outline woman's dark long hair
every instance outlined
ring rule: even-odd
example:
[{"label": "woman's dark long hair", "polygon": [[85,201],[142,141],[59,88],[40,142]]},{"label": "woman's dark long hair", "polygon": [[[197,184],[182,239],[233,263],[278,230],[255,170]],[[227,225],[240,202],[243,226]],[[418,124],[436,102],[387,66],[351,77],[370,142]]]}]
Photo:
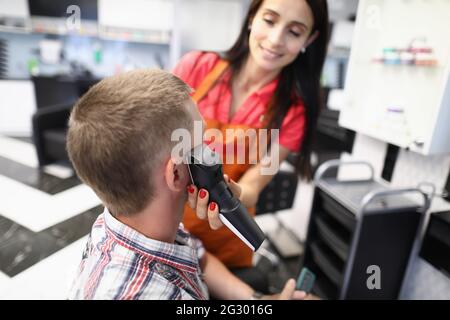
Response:
[{"label": "woman's dark long hair", "polygon": [[[269,105],[267,128],[274,129],[279,129],[290,107],[302,99],[305,107],[305,129],[300,154],[296,161],[295,166],[300,175],[307,179],[311,179],[311,167],[310,160],[313,138],[319,114],[322,107],[320,80],[326,55],[329,32],[328,7],[326,0],[306,0],[310,7],[314,18],[314,24],[311,35],[317,30],[320,34],[307,49],[305,53],[300,53],[292,63],[282,69],[279,83]],[[239,36],[232,48],[225,53],[224,57],[230,64],[233,76],[237,74],[249,54],[249,26],[264,0],[253,0],[250,6]]]}]

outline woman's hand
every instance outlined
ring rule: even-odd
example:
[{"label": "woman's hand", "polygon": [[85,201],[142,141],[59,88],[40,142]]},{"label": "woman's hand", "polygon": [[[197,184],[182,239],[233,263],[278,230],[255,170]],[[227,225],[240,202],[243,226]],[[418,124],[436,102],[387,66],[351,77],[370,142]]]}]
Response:
[{"label": "woman's hand", "polygon": [[[211,229],[216,230],[223,226],[223,224],[219,217],[219,209],[217,203],[213,202],[209,203],[209,194],[207,190],[203,189],[198,190],[196,186],[192,184],[188,186],[188,201],[189,205],[192,209],[196,211],[198,218],[203,220],[207,218],[209,222]],[[239,198],[242,191],[240,186],[236,182],[232,180],[225,173],[224,179],[227,184],[233,193],[235,197]]]}]

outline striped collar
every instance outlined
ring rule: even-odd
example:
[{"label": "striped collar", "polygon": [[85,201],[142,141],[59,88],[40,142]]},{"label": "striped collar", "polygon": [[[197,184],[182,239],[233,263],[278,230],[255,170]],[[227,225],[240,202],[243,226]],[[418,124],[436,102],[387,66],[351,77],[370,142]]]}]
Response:
[{"label": "striped collar", "polygon": [[160,241],[149,238],[121,222],[111,215],[106,207],[103,213],[105,224],[105,229],[108,236],[112,237],[114,241],[120,245],[141,255],[150,260],[156,259],[165,264],[171,265],[175,268],[188,272],[195,273],[198,269],[198,257],[195,249],[188,245],[189,235],[179,227],[177,231],[176,239],[174,244]]}]

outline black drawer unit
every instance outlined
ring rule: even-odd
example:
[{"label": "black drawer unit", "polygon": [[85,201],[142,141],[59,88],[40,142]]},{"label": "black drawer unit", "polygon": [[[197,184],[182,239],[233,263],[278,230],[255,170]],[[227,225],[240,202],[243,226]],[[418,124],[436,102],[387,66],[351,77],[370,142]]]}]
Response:
[{"label": "black drawer unit", "polygon": [[446,211],[444,212],[436,212],[431,214],[421,248],[420,252],[420,256],[448,277],[450,277],[450,211]]},{"label": "black drawer unit", "polygon": [[[418,188],[403,189],[392,189],[378,182],[373,179],[373,170],[369,164],[365,163],[371,170],[372,176],[368,180],[348,181],[340,181],[334,177],[325,177],[326,172],[341,165],[360,164],[362,162],[341,162],[334,160],[325,163],[318,169],[315,178],[315,188],[302,265],[308,268],[316,274],[316,280],[312,292],[324,299],[397,299],[400,292],[404,276],[408,268],[412,249],[418,244],[417,239],[423,220],[424,214],[429,206],[429,198]],[[369,266],[378,266],[381,288],[368,288],[368,279],[374,274]]]}]

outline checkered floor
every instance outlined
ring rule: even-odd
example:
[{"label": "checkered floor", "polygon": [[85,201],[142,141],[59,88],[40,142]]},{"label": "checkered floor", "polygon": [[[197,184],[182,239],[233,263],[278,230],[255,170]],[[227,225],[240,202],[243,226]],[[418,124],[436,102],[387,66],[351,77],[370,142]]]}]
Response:
[{"label": "checkered floor", "polygon": [[100,201],[91,190],[80,182],[68,166],[54,165],[39,169],[34,148],[29,139],[18,139],[0,136],[0,192],[1,196],[0,207],[0,299],[64,299],[73,274],[79,262],[86,235],[89,233],[92,223],[101,211]]}]

